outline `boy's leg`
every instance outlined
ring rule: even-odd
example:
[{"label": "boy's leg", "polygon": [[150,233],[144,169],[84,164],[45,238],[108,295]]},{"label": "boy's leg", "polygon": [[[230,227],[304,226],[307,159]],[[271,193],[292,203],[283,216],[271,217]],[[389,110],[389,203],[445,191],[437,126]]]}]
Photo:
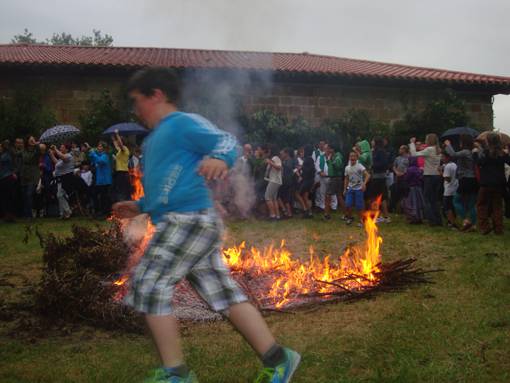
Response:
[{"label": "boy's leg", "polygon": [[276,342],[265,321],[259,311],[249,302],[243,302],[230,306],[226,314],[229,319],[236,329],[240,332],[251,347],[262,357]]},{"label": "boy's leg", "polygon": [[178,326],[178,322],[174,316],[170,315],[146,315],[145,318],[160,356],[164,368],[174,368],[184,364],[184,359],[181,346],[181,341]]}]

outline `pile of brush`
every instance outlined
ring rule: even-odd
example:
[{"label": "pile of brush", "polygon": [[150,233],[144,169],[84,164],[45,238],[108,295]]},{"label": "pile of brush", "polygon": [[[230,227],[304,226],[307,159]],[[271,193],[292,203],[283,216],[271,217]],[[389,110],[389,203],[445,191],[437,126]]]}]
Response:
[{"label": "pile of brush", "polygon": [[35,309],[46,318],[57,321],[78,322],[84,322],[98,327],[131,330],[140,329],[141,320],[132,310],[114,301],[114,297],[120,287],[112,283],[118,276],[118,272],[124,269],[130,254],[130,248],[125,244],[119,225],[114,223],[107,228],[87,228],[73,225],[71,237],[59,238],[52,234],[42,235],[36,231],[44,251],[43,256],[44,266],[42,276],[35,293]]}]

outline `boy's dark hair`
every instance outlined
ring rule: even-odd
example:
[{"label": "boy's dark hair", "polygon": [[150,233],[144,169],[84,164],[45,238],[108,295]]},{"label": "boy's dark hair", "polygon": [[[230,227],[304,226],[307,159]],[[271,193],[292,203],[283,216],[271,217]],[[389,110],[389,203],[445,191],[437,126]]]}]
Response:
[{"label": "boy's dark hair", "polygon": [[169,102],[175,104],[178,102],[180,95],[180,89],[179,78],[175,70],[169,68],[159,67],[147,67],[134,73],[129,80],[127,86],[127,92],[135,91],[135,90],[146,96],[153,96],[155,89],[160,89],[166,96]]}]

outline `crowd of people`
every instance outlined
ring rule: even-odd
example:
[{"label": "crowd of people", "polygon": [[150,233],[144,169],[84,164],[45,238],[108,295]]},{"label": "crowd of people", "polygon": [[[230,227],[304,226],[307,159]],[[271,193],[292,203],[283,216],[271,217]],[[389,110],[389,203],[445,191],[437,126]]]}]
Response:
[{"label": "crowd of people", "polygon": [[[275,145],[252,146],[246,143],[229,179],[233,179],[235,174],[241,175],[243,198],[233,198],[239,185],[215,181],[211,186],[218,210],[224,214],[232,213],[232,201],[249,199],[248,208],[242,209],[241,215],[264,217],[274,221],[291,218],[298,212],[307,220],[319,212],[324,220],[331,220],[331,210],[337,210],[346,224],[362,225],[362,212],[368,209],[380,209],[379,223],[391,223],[390,212],[403,214],[410,224],[428,223],[433,226],[439,226],[446,222],[447,226],[464,231],[474,230],[477,226],[482,233],[493,231],[497,234],[503,233],[503,215],[510,216],[510,192],[508,172],[510,161],[508,150],[502,143],[498,133],[490,133],[485,140],[479,141],[468,135],[461,135],[455,148],[449,139],[441,143],[436,134],[428,134],[422,143],[411,137],[408,145],[401,145],[397,153],[385,138],[375,137],[371,142],[362,139],[354,145],[349,153],[342,153],[335,144],[321,141],[317,144],[278,150]],[[137,173],[141,166],[141,149],[135,145],[129,149],[117,132],[112,138],[111,146],[100,140],[94,149],[86,142],[80,145],[75,142],[58,146],[41,144],[33,137],[17,138],[12,146],[7,139],[0,144],[0,213],[8,223],[18,217],[32,218],[50,216],[66,219],[75,213],[104,217],[108,215],[114,202],[131,199],[130,174]]]},{"label": "crowd of people", "polygon": [[[482,233],[503,234],[503,215],[510,216],[509,147],[504,146],[498,133],[490,133],[485,140],[477,140],[468,134],[460,136],[454,146],[450,140],[440,141],[436,134],[428,134],[423,143],[412,137],[408,144],[400,146],[397,153],[389,144],[387,139],[376,137],[372,141],[362,140],[354,145],[349,153],[344,155],[335,144],[322,141],[315,146],[307,145],[297,149],[287,148],[279,150],[273,145],[258,146],[254,149],[250,144],[243,145],[243,153],[233,171],[243,174],[253,185],[253,193],[256,197],[254,211],[256,215],[276,221],[293,217],[296,211],[300,211],[304,219],[312,218],[314,212],[320,212],[324,220],[331,220],[331,210],[338,210],[347,224],[355,222],[362,227],[362,211],[380,209],[379,223],[391,223],[390,212],[404,215],[409,224],[427,223],[432,226],[446,226],[463,231],[474,231],[477,226]],[[220,198],[216,198],[220,210],[228,211]]]},{"label": "crowd of people", "polygon": [[26,139],[16,138],[13,145],[6,139],[0,145],[0,214],[6,222],[13,222],[16,218],[57,217],[68,219],[74,214],[83,214],[104,217],[110,213],[112,204],[117,201],[129,200],[131,195],[130,173],[136,172],[140,165],[141,151],[138,147],[128,147],[117,132],[112,137],[112,145],[100,140],[94,149],[86,142],[80,145],[74,142],[57,146],[38,142],[32,135]]}]

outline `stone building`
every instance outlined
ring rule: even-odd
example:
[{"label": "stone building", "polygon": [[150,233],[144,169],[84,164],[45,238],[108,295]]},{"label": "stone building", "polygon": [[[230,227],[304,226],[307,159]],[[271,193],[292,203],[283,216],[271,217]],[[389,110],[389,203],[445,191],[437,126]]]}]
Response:
[{"label": "stone building", "polygon": [[44,102],[54,110],[60,123],[78,124],[78,117],[91,97],[95,97],[104,89],[110,90],[115,97],[121,97],[126,80],[135,69],[150,65],[166,66],[178,69],[185,80],[185,98],[198,98],[206,92],[221,101],[220,105],[230,114],[233,101],[247,113],[269,108],[290,118],[303,117],[316,127],[323,120],[339,118],[350,109],[365,109],[375,118],[390,123],[402,117],[405,103],[417,106],[424,105],[443,89],[452,89],[465,101],[472,125],[482,130],[491,129],[493,125],[492,99],[495,94],[510,94],[510,78],[426,68],[309,54],[198,50],[189,49],[23,45],[0,45],[0,97],[10,97],[18,87],[43,87],[45,96]]}]

